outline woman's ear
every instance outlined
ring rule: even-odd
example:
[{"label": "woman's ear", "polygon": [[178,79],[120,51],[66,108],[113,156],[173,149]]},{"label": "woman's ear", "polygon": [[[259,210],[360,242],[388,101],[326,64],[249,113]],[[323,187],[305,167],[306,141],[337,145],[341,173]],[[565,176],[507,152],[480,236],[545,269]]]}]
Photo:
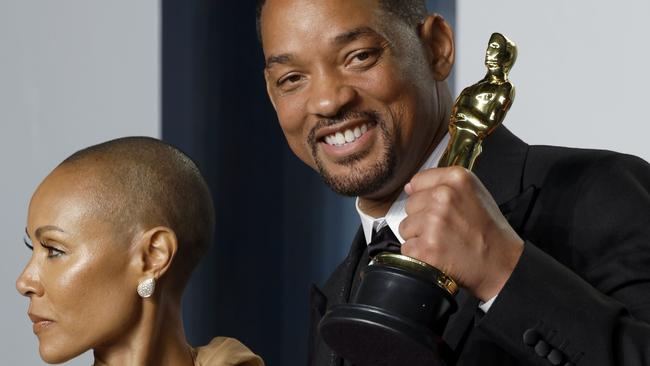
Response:
[{"label": "woman's ear", "polygon": [[160,226],[148,230],[141,235],[139,246],[141,249],[142,267],[143,275],[159,279],[170,269],[171,265],[174,260],[178,250],[178,243],[176,235],[174,231],[167,227]]},{"label": "woman's ear", "polygon": [[429,60],[434,77],[438,82],[446,79],[450,73],[455,59],[455,49],[452,29],[440,14],[431,14],[420,24],[419,31],[419,35],[428,51]]}]

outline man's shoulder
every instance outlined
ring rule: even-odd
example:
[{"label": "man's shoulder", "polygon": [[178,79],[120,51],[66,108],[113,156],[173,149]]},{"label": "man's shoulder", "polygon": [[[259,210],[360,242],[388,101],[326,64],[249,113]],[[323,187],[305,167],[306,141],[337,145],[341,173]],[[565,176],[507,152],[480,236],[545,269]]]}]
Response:
[{"label": "man's shoulder", "polygon": [[581,148],[573,147],[546,145],[529,145],[529,152],[528,150],[529,159],[537,159],[537,161],[562,162],[567,162],[571,161],[577,163],[592,163],[598,160],[636,158],[634,156],[614,151],[602,149]]},{"label": "man's shoulder", "polygon": [[634,175],[647,176],[650,172],[650,165],[642,159],[636,156],[608,150],[587,149],[545,145],[531,145],[528,151],[524,171],[524,181],[540,184],[554,177],[560,179],[565,182],[583,179],[598,178],[607,180],[617,178],[615,172],[628,172]]}]

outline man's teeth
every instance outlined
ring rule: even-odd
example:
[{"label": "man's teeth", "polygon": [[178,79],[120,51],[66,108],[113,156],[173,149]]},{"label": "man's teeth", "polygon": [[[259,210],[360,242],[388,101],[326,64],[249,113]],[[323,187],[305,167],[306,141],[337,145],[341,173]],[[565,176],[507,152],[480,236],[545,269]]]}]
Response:
[{"label": "man's teeth", "polygon": [[363,124],[362,126],[352,129],[348,129],[342,132],[337,132],[333,134],[329,135],[325,137],[325,142],[330,145],[341,145],[353,142],[367,132],[368,128],[367,124]]}]

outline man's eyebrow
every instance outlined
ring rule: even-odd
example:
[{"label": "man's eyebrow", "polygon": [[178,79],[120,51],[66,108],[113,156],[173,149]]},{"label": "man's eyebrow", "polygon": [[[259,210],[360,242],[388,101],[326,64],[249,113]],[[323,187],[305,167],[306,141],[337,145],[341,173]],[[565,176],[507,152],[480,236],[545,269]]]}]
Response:
[{"label": "man's eyebrow", "polygon": [[[55,231],[63,233],[65,233],[66,232],[62,229],[56,226],[50,225],[47,225],[40,227],[35,230],[35,236],[37,240],[40,240],[40,238],[44,232],[51,231]],[[30,235],[27,232],[28,236]]]},{"label": "man's eyebrow", "polygon": [[[334,38],[333,43],[340,46],[346,44],[363,37],[370,36],[379,37],[384,38],[382,36],[370,27],[360,27],[345,32],[338,35]],[[286,54],[274,55],[270,56],[266,59],[266,63],[265,68],[267,69],[271,68],[274,64],[286,64],[294,60],[294,55],[287,53]]]},{"label": "man's eyebrow", "polygon": [[290,62],[293,60],[293,56],[290,54],[283,54],[279,55],[274,55],[270,56],[266,59],[266,63],[265,68],[267,69],[271,68],[274,64],[285,64]]},{"label": "man's eyebrow", "polygon": [[380,37],[382,36],[370,27],[359,27],[343,33],[336,36],[333,41],[334,44],[339,45],[347,44],[360,38],[368,36]]}]

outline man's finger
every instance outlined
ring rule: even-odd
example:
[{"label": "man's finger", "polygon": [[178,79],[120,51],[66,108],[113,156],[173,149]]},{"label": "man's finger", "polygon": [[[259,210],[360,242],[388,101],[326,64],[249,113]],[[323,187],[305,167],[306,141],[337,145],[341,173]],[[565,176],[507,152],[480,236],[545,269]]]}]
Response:
[{"label": "man's finger", "polygon": [[416,174],[405,187],[406,193],[410,195],[416,192],[435,187],[439,185],[445,185],[462,188],[470,185],[474,178],[472,173],[467,169],[460,167],[448,167],[446,168],[435,168],[422,171]]},{"label": "man's finger", "polygon": [[453,187],[446,185],[440,185],[430,189],[417,191],[411,194],[408,199],[405,206],[405,211],[407,215],[412,215],[417,213],[426,208],[437,207],[443,210],[455,205],[459,205],[459,194]]},{"label": "man's finger", "polygon": [[398,228],[400,236],[406,241],[417,236],[418,234],[417,229],[419,228],[415,224],[415,218],[407,216],[404,220],[400,223]]}]

